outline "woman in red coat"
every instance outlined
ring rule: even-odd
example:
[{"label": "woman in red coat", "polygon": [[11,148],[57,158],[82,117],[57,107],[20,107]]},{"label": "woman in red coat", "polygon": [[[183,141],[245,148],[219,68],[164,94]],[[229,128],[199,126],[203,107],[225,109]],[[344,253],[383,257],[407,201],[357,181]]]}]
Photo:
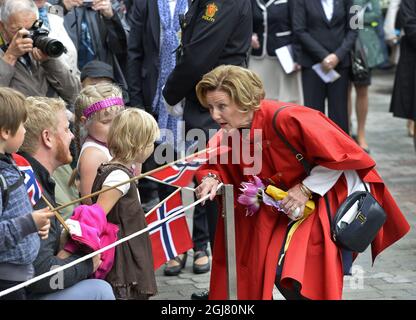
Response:
[{"label": "woman in red coat", "polygon": [[[210,193],[213,200],[217,185],[221,182],[234,185],[236,200],[241,182],[252,180],[252,175],[257,175],[264,181],[271,182],[280,188],[288,191],[288,195],[282,202],[286,214],[272,210],[270,206],[261,205],[259,211],[252,215],[247,215],[245,206],[235,202],[236,253],[237,259],[237,290],[239,299],[271,299],[274,282],[286,298],[329,299],[338,299],[342,298],[343,276],[352,264],[347,262],[355,253],[342,251],[331,239],[330,226],[323,195],[328,195],[332,215],[348,195],[357,190],[363,190],[363,181],[369,186],[373,195],[386,211],[387,219],[371,245],[373,260],[383,250],[405,235],[410,227],[374,167],[376,163],[346,133],[319,111],[292,104],[264,100],[264,91],[260,79],[249,70],[233,66],[220,66],[204,76],[195,89],[201,104],[210,110],[212,118],[221,126],[221,130],[209,141],[212,146],[228,143],[232,146],[228,161],[221,160],[216,164],[207,164],[197,173],[201,183],[196,190],[197,196],[202,197]],[[214,247],[214,253],[210,287],[210,299],[226,299],[226,270],[224,228],[223,219],[219,219]],[[283,254],[283,248],[289,223],[300,218],[311,193],[316,205],[315,211],[301,223],[292,237],[287,251]],[[308,175],[302,165],[273,129],[273,119],[278,130],[296,150],[300,152],[313,167]],[[249,164],[247,154],[256,155]],[[289,106],[281,110],[275,118],[276,111],[283,106]]]}]

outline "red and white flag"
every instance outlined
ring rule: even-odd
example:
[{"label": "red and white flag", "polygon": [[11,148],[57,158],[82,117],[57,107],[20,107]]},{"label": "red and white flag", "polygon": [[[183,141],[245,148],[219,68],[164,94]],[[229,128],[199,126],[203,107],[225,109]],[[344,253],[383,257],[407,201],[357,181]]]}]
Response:
[{"label": "red and white flag", "polygon": [[163,182],[168,183],[175,186],[184,187],[188,186],[191,182],[196,172],[200,167],[200,166],[221,155],[228,152],[230,148],[228,147],[222,146],[217,148],[210,148],[205,151],[198,154],[189,156],[186,160],[175,163],[165,168],[150,175],[152,177]]},{"label": "red and white flag", "polygon": [[24,175],[24,183],[32,206],[35,206],[37,202],[41,199],[42,193],[41,185],[37,182],[35,174],[29,162],[23,157],[17,154],[13,153],[12,156],[15,162],[19,169]]},{"label": "red and white flag", "polygon": [[[184,212],[160,225],[153,228],[149,231],[149,236],[151,240],[154,262],[154,268],[155,270],[168,261],[192,248],[193,244]],[[147,224],[149,225],[154,222],[159,221],[177,212],[183,208],[181,193],[179,192],[169,199],[159,208],[150,213],[146,218]]]}]

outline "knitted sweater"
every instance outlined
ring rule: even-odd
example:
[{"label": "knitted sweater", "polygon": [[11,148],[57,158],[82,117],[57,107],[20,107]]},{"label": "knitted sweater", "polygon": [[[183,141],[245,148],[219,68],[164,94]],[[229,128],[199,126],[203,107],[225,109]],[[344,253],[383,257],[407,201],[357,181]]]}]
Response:
[{"label": "knitted sweater", "polygon": [[[17,271],[21,275],[13,274],[15,281],[25,280],[31,277],[33,270],[32,263],[35,259],[38,253],[40,245],[40,241],[35,223],[31,215],[32,209],[24,183],[20,187],[10,192],[7,206],[4,206],[0,197],[0,279],[10,279],[10,272],[15,266]],[[11,159],[6,159],[3,155],[0,161],[0,171],[9,186],[18,181],[20,177],[20,173],[17,167],[13,163]]]}]

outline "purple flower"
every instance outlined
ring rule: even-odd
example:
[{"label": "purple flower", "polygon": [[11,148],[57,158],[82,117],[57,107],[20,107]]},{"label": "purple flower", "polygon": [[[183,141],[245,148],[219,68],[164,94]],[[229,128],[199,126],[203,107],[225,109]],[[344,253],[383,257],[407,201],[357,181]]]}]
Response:
[{"label": "purple flower", "polygon": [[265,193],[265,186],[259,177],[253,176],[254,180],[247,182],[241,182],[242,188],[239,189],[243,192],[237,199],[238,203],[246,206],[246,216],[251,216],[255,214],[259,210],[260,206],[260,201],[267,205],[275,207],[280,210],[281,201],[277,201],[272,198]]}]

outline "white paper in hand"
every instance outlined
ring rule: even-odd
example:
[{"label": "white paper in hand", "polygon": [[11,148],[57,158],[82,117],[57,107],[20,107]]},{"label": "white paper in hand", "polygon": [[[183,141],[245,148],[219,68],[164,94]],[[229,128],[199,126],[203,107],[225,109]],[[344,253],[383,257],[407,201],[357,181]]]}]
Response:
[{"label": "white paper in hand", "polygon": [[67,218],[66,223],[69,228],[70,232],[71,235],[75,235],[80,237],[82,236],[82,232],[79,221],[70,219],[68,219]]},{"label": "white paper in hand", "polygon": [[340,78],[340,74],[333,69],[326,73],[322,68],[321,62],[316,64],[312,66],[312,68],[320,77],[325,83],[331,83],[335,81]]},{"label": "white paper in hand", "polygon": [[279,48],[275,50],[275,53],[286,74],[290,74],[291,73],[295,70],[294,65],[293,54],[291,45],[287,45]]}]

